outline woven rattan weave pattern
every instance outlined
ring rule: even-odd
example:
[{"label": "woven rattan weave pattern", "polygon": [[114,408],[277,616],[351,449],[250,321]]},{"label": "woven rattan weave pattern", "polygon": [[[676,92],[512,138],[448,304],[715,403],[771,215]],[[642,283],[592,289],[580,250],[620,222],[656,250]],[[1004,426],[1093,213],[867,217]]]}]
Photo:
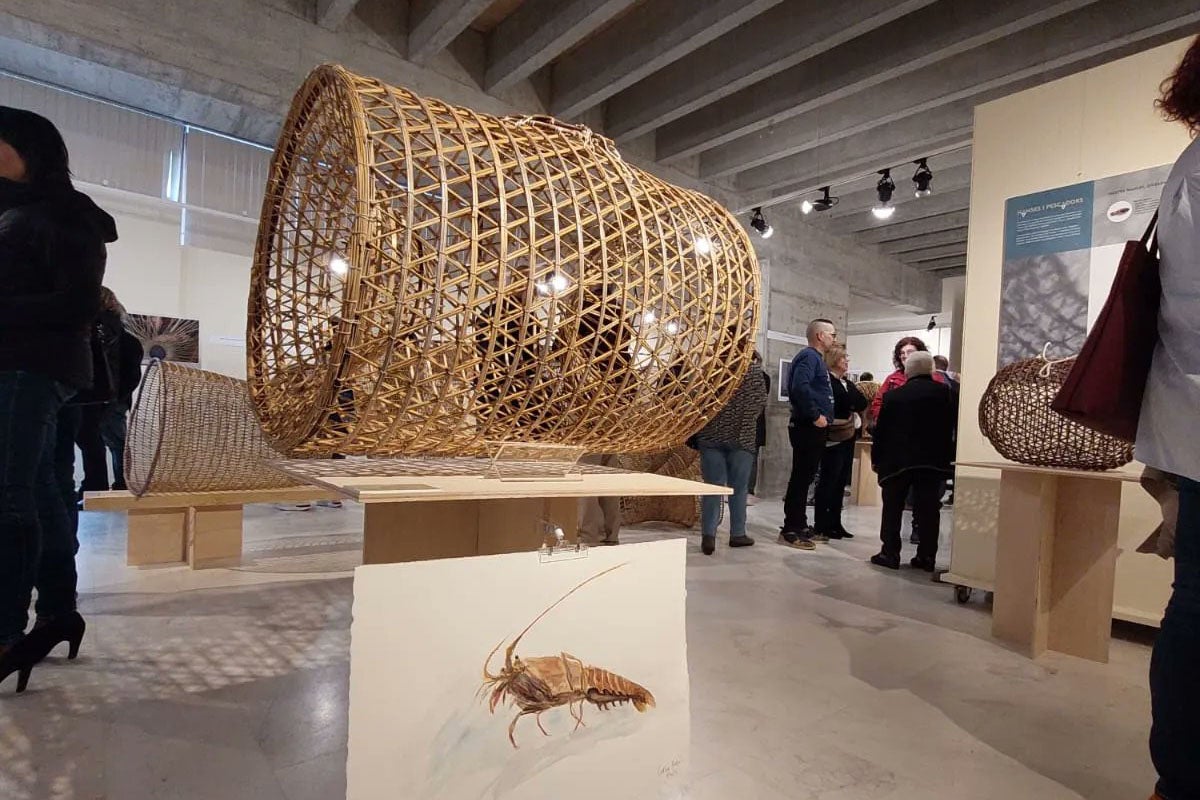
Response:
[{"label": "woven rattan weave pattern", "polygon": [[1052,362],[1038,357],[1007,365],[995,375],[986,390],[979,407],[979,425],[984,435],[1002,456],[1012,461],[1031,465],[1101,471],[1121,467],[1134,459],[1132,446],[1113,438],[1090,430],[1058,414],[1051,409],[1051,403],[1067,376],[1075,358]]},{"label": "woven rattan weave pattern", "polygon": [[668,184],[624,162],[609,140],[545,117],[489,117],[326,65],[312,72],[293,102],[272,162],[254,261],[248,327],[248,370],[251,396],[266,436],[279,449],[294,455],[457,455],[483,452],[485,441],[532,441],[586,446],[592,452],[657,451],[682,442],[724,405],[750,361],[758,313],[759,271],[750,241],[738,221],[709,197]]},{"label": "woven rattan weave pattern", "polygon": [[[622,524],[631,525],[643,522],[667,522],[690,528],[698,521],[700,513],[700,501],[699,497],[661,496],[626,496],[621,499]],[[617,457],[616,464],[619,468],[639,472],[648,472],[702,482],[698,451],[684,446],[660,453]]]},{"label": "woven rattan weave pattern", "polygon": [[152,361],[146,370],[136,402],[130,416],[124,457],[126,480],[131,492],[139,496],[152,492],[209,491],[283,488],[299,484],[266,463],[281,457],[266,444],[250,403],[245,382],[172,362]]}]

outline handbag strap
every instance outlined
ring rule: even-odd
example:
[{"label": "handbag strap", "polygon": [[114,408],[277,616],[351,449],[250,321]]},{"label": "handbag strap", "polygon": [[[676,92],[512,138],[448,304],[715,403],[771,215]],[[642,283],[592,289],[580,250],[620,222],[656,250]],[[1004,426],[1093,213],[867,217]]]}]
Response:
[{"label": "handbag strap", "polygon": [[1146,230],[1140,240],[1143,248],[1147,248],[1148,252],[1152,255],[1156,255],[1158,251],[1158,237],[1157,224],[1160,212],[1156,210]]}]

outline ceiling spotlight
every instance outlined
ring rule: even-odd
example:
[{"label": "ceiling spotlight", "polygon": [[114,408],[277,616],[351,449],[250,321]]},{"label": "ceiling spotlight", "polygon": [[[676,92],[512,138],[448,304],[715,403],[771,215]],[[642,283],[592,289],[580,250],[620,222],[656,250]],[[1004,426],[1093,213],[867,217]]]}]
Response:
[{"label": "ceiling spotlight", "polygon": [[773,228],[765,219],[761,207],[756,207],[753,211],[750,222],[750,226],[760,234],[762,238],[767,239],[771,237],[774,233]]},{"label": "ceiling spotlight", "polygon": [[937,321],[936,316],[932,316],[927,326],[926,331],[933,331],[938,325]]},{"label": "ceiling spotlight", "polygon": [[699,236],[694,239],[694,247],[696,252],[701,255],[708,255],[712,250],[712,242],[707,236]]},{"label": "ceiling spotlight", "polygon": [[349,265],[345,258],[341,256],[334,256],[329,263],[329,270],[335,275],[340,277],[344,276],[348,273]]},{"label": "ceiling spotlight", "polygon": [[879,220],[888,220],[895,214],[895,208],[891,203],[895,188],[895,184],[890,175],[890,168],[879,171],[881,177],[876,186],[878,199],[878,203],[872,208],[872,215]]},{"label": "ceiling spotlight", "polygon": [[822,197],[812,201],[806,199],[801,205],[802,213],[808,214],[814,211],[826,211],[830,209],[839,202],[839,198],[830,196],[830,187],[826,186],[821,189],[822,193]]},{"label": "ceiling spotlight", "polygon": [[912,163],[917,164],[917,169],[914,174],[912,179],[915,186],[915,197],[920,198],[927,197],[932,193],[931,184],[934,176],[927,164],[927,159],[922,158]]}]

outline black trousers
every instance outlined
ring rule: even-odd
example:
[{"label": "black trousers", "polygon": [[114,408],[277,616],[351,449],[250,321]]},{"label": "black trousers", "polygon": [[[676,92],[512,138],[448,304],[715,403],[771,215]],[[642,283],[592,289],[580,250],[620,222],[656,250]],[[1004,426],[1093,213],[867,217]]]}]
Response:
[{"label": "black trousers", "polygon": [[789,427],[789,437],[792,448],[792,465],[790,477],[784,500],[784,531],[798,533],[808,528],[807,515],[807,505],[808,493],[818,469],[825,449],[826,430],[804,423],[798,423],[799,427]]},{"label": "black trousers", "polygon": [[854,457],[854,439],[831,446],[826,446],[821,460],[815,499],[814,522],[816,531],[822,533],[836,533],[842,529],[841,515],[844,503],[844,490],[850,481]]},{"label": "black trousers", "polygon": [[918,558],[933,559],[937,555],[940,532],[940,500],[944,478],[942,473],[930,470],[912,470],[889,478],[880,484],[883,505],[881,529],[882,553],[891,558],[899,558],[901,551],[901,534],[906,497],[912,490],[914,528],[919,530]]},{"label": "black trousers", "polygon": [[108,403],[97,403],[80,405],[80,424],[75,438],[81,454],[84,474],[82,484],[82,491],[106,491],[110,489],[108,466],[108,452],[102,436],[102,427],[108,408]]}]

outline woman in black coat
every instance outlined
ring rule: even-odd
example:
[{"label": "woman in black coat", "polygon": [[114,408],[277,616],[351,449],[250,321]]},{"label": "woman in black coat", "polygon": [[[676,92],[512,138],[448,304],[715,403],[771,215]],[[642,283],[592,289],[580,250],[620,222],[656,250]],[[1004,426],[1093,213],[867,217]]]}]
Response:
[{"label": "woman in black coat", "polygon": [[815,531],[817,536],[832,539],[853,538],[853,534],[846,530],[842,521],[845,488],[849,485],[852,474],[855,444],[862,426],[860,416],[869,404],[854,382],[846,378],[849,360],[845,347],[836,344],[825,353],[834,403],[834,419],[828,429],[829,437],[822,459],[815,497]]},{"label": "woman in black coat", "polygon": [[[72,186],[66,145],[53,123],[32,112],[0,106],[0,452],[4,457],[0,462],[0,681],[17,672],[19,692],[23,690],[33,666],[59,642],[68,641],[75,655],[85,627],[76,609],[75,540],[54,470],[57,416],[65,401],[92,383],[93,356],[89,335],[100,308],[100,289],[106,262],[106,244],[117,239],[113,219]],[[37,625],[25,634],[33,587],[38,588]]]}]

